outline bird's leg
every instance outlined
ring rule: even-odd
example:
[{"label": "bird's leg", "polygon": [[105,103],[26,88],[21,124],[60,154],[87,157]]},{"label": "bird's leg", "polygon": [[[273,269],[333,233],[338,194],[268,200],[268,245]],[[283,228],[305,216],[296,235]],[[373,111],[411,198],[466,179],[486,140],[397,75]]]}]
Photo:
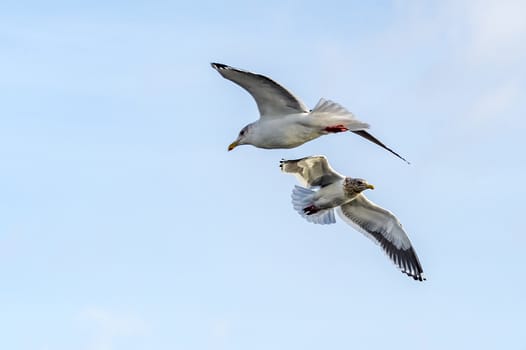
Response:
[{"label": "bird's leg", "polygon": [[320,208],[319,208],[314,205],[311,205],[303,209],[303,212],[308,215],[311,215],[316,213],[320,211]]},{"label": "bird's leg", "polygon": [[340,125],[329,126],[325,128],[325,131],[332,133],[336,133],[348,131],[349,129],[343,125],[339,124]]}]

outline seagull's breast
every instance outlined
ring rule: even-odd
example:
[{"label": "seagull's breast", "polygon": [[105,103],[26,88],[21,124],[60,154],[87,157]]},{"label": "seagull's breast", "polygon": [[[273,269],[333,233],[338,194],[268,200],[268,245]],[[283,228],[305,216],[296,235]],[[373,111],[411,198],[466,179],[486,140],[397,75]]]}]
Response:
[{"label": "seagull's breast", "polygon": [[339,206],[349,201],[350,200],[345,193],[343,187],[343,180],[339,180],[327,186],[323,187],[315,193],[313,200],[315,206],[323,209],[330,208],[334,208]]},{"label": "seagull's breast", "polygon": [[272,117],[266,117],[259,120],[255,132],[256,146],[262,148],[293,148],[301,145],[320,136],[320,132],[303,121],[306,118],[308,118],[306,113],[301,113],[282,116]]}]

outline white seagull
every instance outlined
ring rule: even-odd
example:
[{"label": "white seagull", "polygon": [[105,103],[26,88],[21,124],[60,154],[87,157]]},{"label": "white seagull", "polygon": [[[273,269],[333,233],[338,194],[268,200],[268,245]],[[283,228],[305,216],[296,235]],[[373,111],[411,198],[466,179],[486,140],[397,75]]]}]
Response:
[{"label": "white seagull", "polygon": [[236,140],[228,146],[229,151],[240,145],[249,144],[259,148],[269,149],[282,148],[293,148],[326,134],[351,131],[384,148],[406,162],[404,158],[366,131],[369,125],[356,119],[353,114],[337,103],[322,98],[311,111],[295,96],[285,88],[268,77],[239,69],[221,63],[211,63],[211,66],[225,78],[240,86],[249,92],[255,100],[260,113],[260,119],[245,126],[240,132]]},{"label": "white seagull", "polygon": [[422,267],[409,239],[401,224],[394,214],[368,200],[361,192],[367,189],[374,189],[374,185],[368,184],[364,179],[346,177],[333,170],[324,156],[313,156],[294,160],[283,160],[279,163],[282,172],[294,174],[306,187],[295,186],[292,193],[292,201],[294,209],[303,217],[310,222],[318,224],[331,224],[336,222],[334,214],[335,209],[344,221],[379,245],[401,271],[416,280],[421,281],[425,280]]}]

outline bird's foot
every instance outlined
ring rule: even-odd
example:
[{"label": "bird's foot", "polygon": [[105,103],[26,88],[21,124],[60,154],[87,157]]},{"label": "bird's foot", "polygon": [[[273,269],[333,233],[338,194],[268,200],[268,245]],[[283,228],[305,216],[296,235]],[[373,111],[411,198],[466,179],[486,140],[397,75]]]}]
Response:
[{"label": "bird's foot", "polygon": [[325,128],[325,131],[332,133],[336,133],[349,131],[349,129],[343,125],[339,124],[340,125],[329,126]]},{"label": "bird's foot", "polygon": [[316,213],[320,211],[320,208],[317,207],[313,205],[311,205],[303,209],[303,212],[308,215],[311,215]]}]

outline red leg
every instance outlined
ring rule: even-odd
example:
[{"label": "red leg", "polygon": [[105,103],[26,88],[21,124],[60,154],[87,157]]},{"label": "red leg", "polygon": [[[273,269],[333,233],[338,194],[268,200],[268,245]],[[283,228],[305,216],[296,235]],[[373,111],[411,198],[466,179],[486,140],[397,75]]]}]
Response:
[{"label": "red leg", "polygon": [[303,209],[303,212],[308,215],[311,215],[316,213],[320,211],[320,209],[313,205],[311,205]]},{"label": "red leg", "polygon": [[330,126],[326,127],[325,130],[325,131],[333,133],[336,133],[348,131],[349,129],[343,125],[339,124],[340,125]]}]

